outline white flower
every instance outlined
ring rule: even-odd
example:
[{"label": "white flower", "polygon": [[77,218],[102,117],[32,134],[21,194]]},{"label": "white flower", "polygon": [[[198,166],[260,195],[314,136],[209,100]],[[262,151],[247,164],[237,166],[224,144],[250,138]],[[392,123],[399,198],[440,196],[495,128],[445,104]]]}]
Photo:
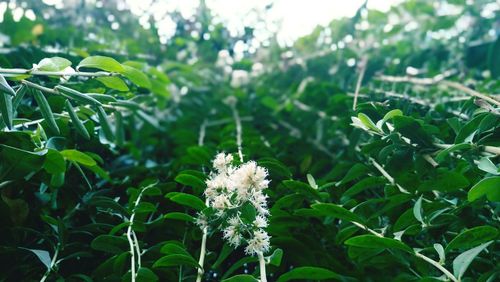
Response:
[{"label": "white flower", "polygon": [[221,172],[227,171],[227,170],[230,166],[233,160],[233,156],[230,154],[219,153],[213,161],[213,164],[214,168]]},{"label": "white flower", "polygon": [[270,246],[270,241],[269,243],[270,238],[267,233],[264,230],[260,229],[255,231],[254,230],[253,236],[254,237],[249,240],[248,241],[248,245],[245,249],[245,253],[249,255],[254,255],[258,253],[265,253],[269,250]]},{"label": "white flower", "polygon": [[239,189],[247,189],[254,188],[258,190],[264,189],[268,187],[269,182],[266,178],[268,174],[266,169],[257,165],[255,161],[249,161],[249,162],[242,164],[239,168],[235,170],[231,177],[235,186]]},{"label": "white flower", "polygon": [[228,240],[229,244],[235,247],[239,246],[243,237],[242,236],[240,232],[238,231],[239,227],[239,218],[237,217],[233,217],[228,220],[229,226],[224,229],[223,234],[224,239]]},{"label": "white flower", "polygon": [[268,223],[266,218],[260,215],[257,215],[253,223],[255,227],[260,228],[264,228],[268,226]]},{"label": "white flower", "polygon": [[231,204],[227,196],[223,194],[215,197],[212,204],[215,209],[222,210],[231,207]]},{"label": "white flower", "polygon": [[260,191],[256,191],[251,195],[253,196],[249,199],[250,201],[256,209],[258,213],[262,215],[266,215],[270,213],[269,212],[267,208],[267,195],[264,194]]},{"label": "white flower", "polygon": [[198,217],[196,219],[195,224],[201,228],[199,229],[203,229],[208,226],[208,223],[207,218],[204,214],[198,213]]}]

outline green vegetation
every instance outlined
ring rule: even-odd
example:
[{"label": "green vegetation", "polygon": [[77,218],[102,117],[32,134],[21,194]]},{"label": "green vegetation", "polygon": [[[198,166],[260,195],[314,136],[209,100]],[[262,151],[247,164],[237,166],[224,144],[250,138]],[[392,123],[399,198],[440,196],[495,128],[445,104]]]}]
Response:
[{"label": "green vegetation", "polygon": [[[499,3],[492,1],[439,1],[409,0],[384,13],[361,7],[354,17],[335,20],[286,47],[278,46],[274,34],[255,52],[245,51],[235,60],[234,45],[254,41],[252,26],[241,35],[233,37],[223,24],[216,24],[206,5],[201,5],[194,19],[183,19],[178,12],[170,15],[178,25],[175,34],[166,44],[161,43],[153,19],[148,30],[141,27],[138,18],[112,0],[95,5],[92,1],[70,1],[62,10],[35,0],[8,6],[0,24],[0,113],[0,281],[344,281],[497,281],[500,277],[499,229],[500,225],[500,68]],[[15,16],[18,7],[35,10],[36,20]]]}]

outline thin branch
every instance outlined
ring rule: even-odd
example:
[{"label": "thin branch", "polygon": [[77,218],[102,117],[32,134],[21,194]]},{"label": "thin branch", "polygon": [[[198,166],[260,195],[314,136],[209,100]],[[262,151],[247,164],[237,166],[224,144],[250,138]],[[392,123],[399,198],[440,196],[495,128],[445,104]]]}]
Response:
[{"label": "thin branch", "polygon": [[56,265],[58,263],[57,260],[61,245],[62,244],[58,243],[53,257],[52,256],[51,262],[49,267],[41,279],[40,282],[44,282],[50,275],[53,269]]},{"label": "thin branch", "polygon": [[500,106],[500,101],[494,98],[467,87],[459,83],[447,80],[444,79],[445,75],[439,75],[433,78],[418,78],[406,76],[402,77],[381,75],[375,79],[379,79],[378,80],[396,83],[403,83],[403,82],[415,84],[428,86],[433,85],[441,85],[458,90],[474,97],[477,97],[497,106]]},{"label": "thin branch", "polygon": [[435,261],[428,257],[424,255],[417,252],[415,252],[415,256],[416,256],[424,260],[432,265],[438,269],[454,282],[458,282],[459,280],[450,272],[440,264],[438,263],[440,262]]},{"label": "thin branch", "polygon": [[358,97],[361,86],[364,76],[367,66],[367,57],[363,57],[361,61],[360,60],[359,68],[360,72],[357,81],[354,96],[353,106],[353,110],[356,110]]},{"label": "thin branch", "polygon": [[71,76],[94,77],[113,76],[120,75],[117,73],[113,73],[101,71],[97,72],[86,72],[74,71],[70,72],[58,71],[43,71],[24,69],[12,69],[0,68],[0,74],[4,74],[27,75],[50,76]]},{"label": "thin branch", "polygon": [[262,252],[258,252],[259,263],[260,273],[260,282],[267,282],[266,271],[266,265],[264,257]]},{"label": "thin branch", "polygon": [[403,193],[409,194],[409,192],[401,186],[395,182],[394,178],[379,164],[372,158],[370,158],[370,160],[376,169],[392,184],[397,186],[399,190]]},{"label": "thin branch", "polygon": [[206,134],[207,120],[206,118],[200,126],[198,140],[198,146],[203,146],[204,140]]},{"label": "thin branch", "polygon": [[233,114],[233,118],[236,125],[236,138],[238,154],[241,162],[243,162],[242,145],[242,129],[241,120],[238,112],[236,108],[236,99],[233,99],[235,100],[229,102],[229,107],[230,105]]}]

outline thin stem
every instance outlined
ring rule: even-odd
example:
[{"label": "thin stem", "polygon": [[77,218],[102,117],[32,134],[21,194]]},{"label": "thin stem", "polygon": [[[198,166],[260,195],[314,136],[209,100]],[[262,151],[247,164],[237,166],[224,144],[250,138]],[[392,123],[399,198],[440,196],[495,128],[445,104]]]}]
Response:
[{"label": "thin stem", "polygon": [[22,83],[28,86],[42,91],[47,93],[54,94],[60,94],[56,90],[42,86],[38,84],[25,80],[21,80]]},{"label": "thin stem", "polygon": [[409,194],[409,192],[401,186],[395,182],[394,178],[379,164],[372,158],[370,158],[370,160],[376,169],[392,184],[397,186],[399,190],[403,193]]},{"label": "thin stem", "polygon": [[205,257],[206,249],[206,244],[208,231],[208,227],[204,227],[203,229],[203,233],[201,247],[199,259],[198,264],[202,267],[198,269],[198,272],[196,282],[201,282],[204,272],[203,266]]},{"label": "thin stem", "polygon": [[360,88],[363,80],[364,75],[366,70],[367,64],[367,57],[365,57],[361,60],[360,65],[360,72],[356,85],[354,96],[353,106],[353,110],[356,110],[358,97]]},{"label": "thin stem", "polygon": [[206,133],[206,128],[208,123],[206,118],[200,126],[198,141],[198,146],[203,146],[204,142],[204,140]]},{"label": "thin stem", "polygon": [[[144,188],[139,194],[135,202],[129,222],[129,225],[127,231],[127,237],[129,244],[131,256],[131,281],[134,282],[136,281],[137,272],[136,271],[136,263],[138,268],[142,267],[141,266],[141,253],[140,248],[137,237],[135,233],[132,228],[134,222],[135,216],[135,209],[139,204],[141,200],[144,191],[154,186],[151,185]],[[137,254],[137,259],[135,258]]]},{"label": "thin stem", "polygon": [[56,249],[51,261],[50,266],[45,273],[41,279],[40,282],[44,282],[50,275],[52,271],[52,269],[56,266],[57,262],[57,260],[61,245],[58,243],[56,247]]},{"label": "thin stem", "polygon": [[78,76],[89,77],[93,77],[114,76],[119,74],[117,73],[113,73],[101,71],[97,72],[85,72],[75,71],[71,72],[57,71],[43,71],[24,69],[12,69],[0,68],[0,74],[17,74],[21,75],[25,74],[28,75],[51,76]]},{"label": "thin stem", "polygon": [[439,75],[433,78],[425,78],[403,77],[389,76],[383,75],[376,78],[383,81],[398,83],[402,83],[403,82],[427,86],[432,85],[440,85],[464,92],[469,95],[482,99],[488,102],[497,106],[500,106],[500,101],[494,98],[487,95],[474,90],[456,82],[445,80],[446,75]]},{"label": "thin stem", "polygon": [[230,106],[232,110],[233,114],[233,116],[236,126],[236,132],[237,136],[236,137],[238,152],[239,157],[241,162],[243,162],[242,145],[242,129],[241,120],[238,112],[236,108],[236,103],[231,103]]},{"label": "thin stem", "polygon": [[260,271],[260,282],[267,282],[266,271],[266,265],[264,257],[262,252],[258,252],[259,263]]},{"label": "thin stem", "polygon": [[371,233],[376,236],[379,237],[383,238],[384,237],[383,234],[382,234],[371,229],[366,226],[354,221],[351,221],[351,223],[352,223],[356,226]]},{"label": "thin stem", "polygon": [[[438,269],[453,281],[458,282],[457,278],[450,272],[440,264],[437,262],[428,257],[417,252],[414,252],[414,255],[420,258],[421,258],[432,265]],[[364,230],[368,231],[373,234],[379,237],[383,238],[385,237],[381,234],[375,231],[368,228],[367,227],[356,222],[351,221],[351,223]]]},{"label": "thin stem", "polygon": [[417,252],[415,252],[415,256],[416,256],[424,260],[432,265],[438,269],[454,282],[458,282],[458,279],[450,272],[439,263],[440,262],[435,261],[428,257],[424,255]]}]

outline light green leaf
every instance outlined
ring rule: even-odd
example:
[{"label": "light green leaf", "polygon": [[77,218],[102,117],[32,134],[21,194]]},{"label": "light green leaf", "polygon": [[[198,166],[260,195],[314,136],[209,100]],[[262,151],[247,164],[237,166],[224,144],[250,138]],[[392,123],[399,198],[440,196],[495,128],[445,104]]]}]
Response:
[{"label": "light green leaf", "polygon": [[500,200],[500,176],[494,176],[496,177],[491,177],[483,179],[471,188],[468,193],[468,201],[474,201],[484,196],[490,201],[499,202]]},{"label": "light green leaf", "polygon": [[314,280],[337,279],[342,279],[342,276],[330,270],[324,268],[308,266],[302,267],[297,267],[282,275],[278,278],[277,282],[284,282],[292,280]]},{"label": "light green leaf", "polygon": [[170,192],[172,193],[168,193],[165,197],[170,199],[172,201],[177,203],[181,205],[190,207],[198,211],[200,211],[206,208],[205,204],[202,200],[195,196],[190,194],[178,192]]},{"label": "light green leaf", "polygon": [[86,166],[93,166],[97,164],[95,160],[86,154],[77,150],[73,149],[68,149],[70,150],[64,150],[60,152],[66,160],[76,162]]},{"label": "light green leaf", "polygon": [[148,78],[144,73],[137,69],[133,67],[125,65],[122,65],[124,69],[121,73],[131,81],[138,86],[141,87],[149,89],[151,88],[151,83]]},{"label": "light green leaf", "polygon": [[457,256],[453,262],[453,268],[454,276],[458,278],[460,282],[463,275],[466,271],[470,264],[478,254],[486,248],[491,244],[494,242],[492,241],[491,241],[469,250]]},{"label": "light green leaf", "polygon": [[325,216],[329,216],[352,222],[364,223],[363,222],[365,221],[357,215],[350,211],[338,205],[330,203],[317,203],[310,206],[314,209],[318,211],[321,215]]},{"label": "light green leaf", "polygon": [[498,169],[494,163],[487,157],[484,157],[480,159],[478,164],[478,168],[488,173],[495,175],[500,175],[500,173],[498,170]]},{"label": "light green leaf", "polygon": [[88,68],[95,68],[111,72],[116,72],[120,73],[125,71],[122,65],[114,59],[110,57],[100,56],[91,56],[82,60],[77,67],[78,70],[83,67]]},{"label": "light green leaf", "polygon": [[180,254],[171,254],[173,255],[168,255],[163,257],[156,261],[152,266],[156,268],[161,267],[169,267],[182,265],[189,266],[196,268],[201,268],[196,260],[195,260],[190,256],[188,256]]},{"label": "light green leaf", "polygon": [[8,83],[5,79],[3,75],[0,74],[0,93],[4,92],[11,96],[15,96],[16,93],[15,92],[11,86]]},{"label": "light green leaf", "polygon": [[102,83],[107,87],[113,89],[124,92],[127,91],[129,91],[129,89],[125,82],[120,78],[115,76],[111,76],[107,77],[101,77],[95,78]]},{"label": "light green leaf", "polygon": [[37,69],[40,71],[47,71],[56,72],[61,71],[70,66],[71,66],[71,61],[61,57],[52,57],[50,58],[45,58],[40,61],[37,65]]},{"label": "light green leaf", "polygon": [[458,249],[462,249],[471,248],[488,241],[495,239],[498,235],[498,230],[494,227],[486,225],[484,226],[480,226],[469,229],[464,231],[459,234],[453,239],[452,239],[446,247],[447,252],[451,250]]},{"label": "light green leaf", "polygon": [[232,277],[222,280],[222,282],[259,282],[259,280],[250,275],[244,274],[239,274],[241,275],[236,275]]},{"label": "light green leaf", "polygon": [[381,128],[380,130],[371,119],[366,115],[362,113],[359,113],[358,116],[358,118],[364,126],[376,132],[381,132]]},{"label": "light green leaf", "polygon": [[402,242],[394,239],[380,237],[373,235],[361,235],[359,236],[353,237],[345,241],[346,245],[359,247],[373,249],[398,249],[410,253],[414,253],[414,251],[408,246]]},{"label": "light green leaf", "polygon": [[413,213],[416,219],[423,224],[424,224],[422,213],[422,196],[420,196],[418,200],[416,202],[413,208]]}]

